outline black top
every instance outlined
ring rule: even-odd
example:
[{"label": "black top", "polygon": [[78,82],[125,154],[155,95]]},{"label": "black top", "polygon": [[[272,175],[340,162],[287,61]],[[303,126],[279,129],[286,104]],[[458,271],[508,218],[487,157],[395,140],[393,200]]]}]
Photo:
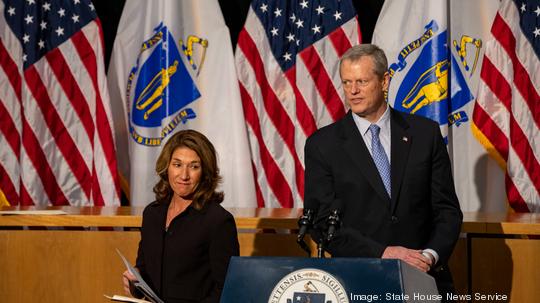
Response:
[{"label": "black top", "polygon": [[171,221],[168,230],[164,230],[169,202],[165,203],[153,202],[144,209],[143,216],[143,221],[136,265],[142,276],[152,289],[166,302],[218,302],[221,294],[230,257],[239,255],[239,247],[235,222],[233,216],[217,203],[208,203],[200,211],[190,206]]}]

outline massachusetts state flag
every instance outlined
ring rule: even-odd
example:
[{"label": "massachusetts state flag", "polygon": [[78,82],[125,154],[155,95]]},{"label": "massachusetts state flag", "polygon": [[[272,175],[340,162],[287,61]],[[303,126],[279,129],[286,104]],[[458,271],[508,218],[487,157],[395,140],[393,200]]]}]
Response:
[{"label": "massachusetts state flag", "polygon": [[498,7],[498,2],[489,0],[466,1],[432,0],[405,0],[401,1],[386,1],[377,22],[372,42],[378,44],[387,54],[391,79],[388,95],[389,104],[399,110],[427,117],[439,123],[443,135],[447,141],[452,165],[455,185],[462,209],[470,211],[505,211],[503,177],[501,171],[473,136],[471,131],[472,111],[482,63],[482,58],[491,23]]},{"label": "massachusetts state flag", "polygon": [[448,118],[449,114],[461,108],[473,98],[462,73],[451,73],[451,69],[458,70],[456,58],[450,53],[447,43],[449,38],[446,0],[423,1],[387,1],[383,7],[374,32],[373,43],[379,45],[386,53],[389,62],[390,84],[388,94],[388,102],[394,109],[427,117],[439,123],[443,135],[447,140],[448,130]]},{"label": "massachusetts state flag", "polygon": [[153,201],[155,196],[152,190],[158,179],[155,169],[156,160],[164,144],[172,134],[181,129],[195,129],[208,137],[215,147],[218,154],[218,162],[223,181],[220,188],[225,194],[224,206],[239,207],[255,206],[256,201],[247,135],[235,70],[233,52],[228,28],[225,23],[217,0],[132,0],[126,2],[117,33],[108,76],[111,95],[115,101],[114,110],[119,152],[123,155],[120,162],[123,173],[129,177],[130,199],[132,205],[145,205]]}]

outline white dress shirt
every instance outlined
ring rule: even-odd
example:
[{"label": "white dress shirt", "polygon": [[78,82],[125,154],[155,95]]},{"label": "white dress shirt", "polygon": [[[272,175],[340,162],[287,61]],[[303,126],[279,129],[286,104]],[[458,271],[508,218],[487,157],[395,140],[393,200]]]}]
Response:
[{"label": "white dress shirt", "polygon": [[388,158],[389,164],[391,164],[391,157],[390,153],[391,149],[391,136],[390,113],[389,107],[390,106],[386,105],[386,110],[376,123],[371,123],[366,119],[359,116],[353,113],[353,118],[356,125],[368,149],[369,153],[373,156],[371,147],[372,137],[371,133],[368,128],[371,124],[375,124],[380,127],[380,131],[379,136],[380,141]]}]

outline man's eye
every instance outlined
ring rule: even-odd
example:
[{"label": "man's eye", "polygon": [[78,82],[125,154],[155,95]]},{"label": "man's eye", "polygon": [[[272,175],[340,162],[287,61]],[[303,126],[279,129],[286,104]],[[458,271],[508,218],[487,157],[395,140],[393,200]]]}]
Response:
[{"label": "man's eye", "polygon": [[368,85],[369,81],[367,80],[358,80],[357,83],[359,86],[364,86]]}]

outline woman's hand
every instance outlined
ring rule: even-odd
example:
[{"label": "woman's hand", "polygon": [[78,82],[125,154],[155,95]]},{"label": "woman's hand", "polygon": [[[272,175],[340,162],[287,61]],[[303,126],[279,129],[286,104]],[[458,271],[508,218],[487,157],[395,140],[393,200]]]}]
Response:
[{"label": "woman's hand", "polygon": [[123,284],[124,290],[127,295],[132,295],[130,291],[130,282],[134,282],[137,281],[136,277],[130,272],[127,270],[123,272]]}]

